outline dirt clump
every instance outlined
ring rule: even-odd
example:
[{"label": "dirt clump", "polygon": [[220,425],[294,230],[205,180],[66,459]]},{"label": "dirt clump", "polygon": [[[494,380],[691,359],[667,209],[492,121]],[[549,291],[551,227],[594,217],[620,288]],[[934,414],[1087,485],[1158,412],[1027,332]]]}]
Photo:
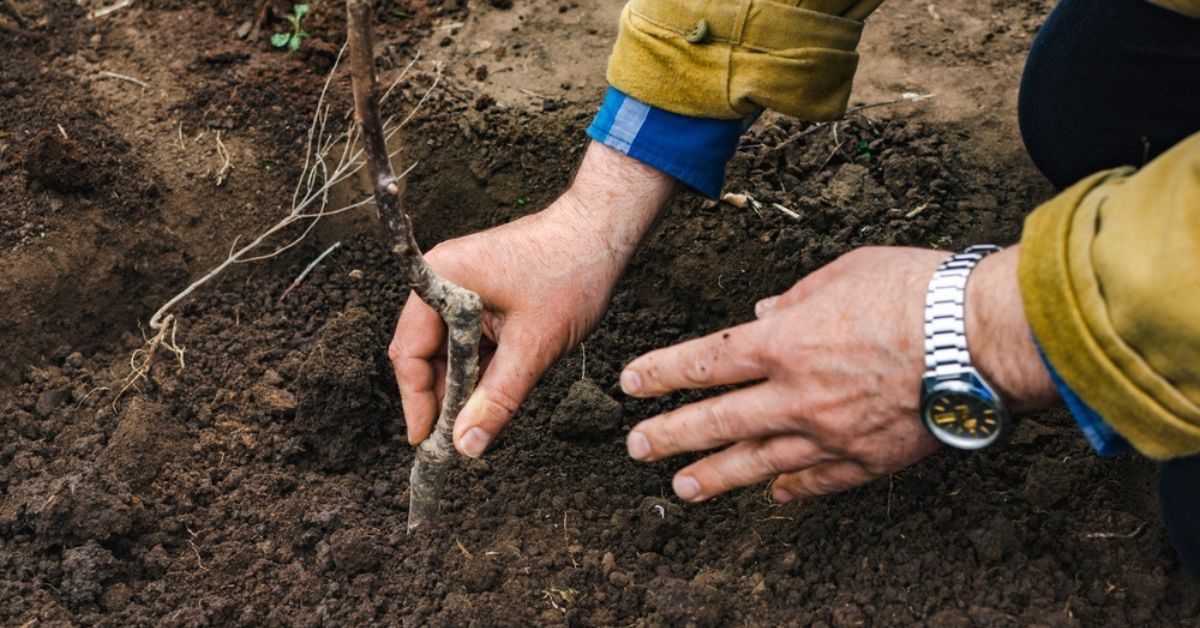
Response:
[{"label": "dirt clump", "polygon": [[87,192],[94,186],[97,174],[91,167],[84,149],[72,140],[55,135],[50,132],[44,132],[31,141],[24,162],[31,183],[35,182],[50,190],[63,193]]},{"label": "dirt clump", "polygon": [[98,459],[100,467],[109,470],[115,477],[136,487],[145,487],[157,476],[163,465],[177,457],[185,445],[185,435],[172,419],[165,406],[136,397],[125,408],[115,430]]},{"label": "dirt clump", "polygon": [[68,549],[63,552],[62,566],[63,572],[61,593],[69,604],[76,607],[91,603],[101,594],[103,581],[111,575],[113,565],[115,561],[111,552],[93,541],[89,541],[84,545]]},{"label": "dirt clump", "polygon": [[568,440],[598,439],[607,437],[620,427],[622,419],[622,411],[620,403],[607,394],[591,379],[583,378],[572,384],[566,396],[556,407],[550,419],[550,428],[556,437]]},{"label": "dirt clump", "polygon": [[[349,308],[331,319],[321,328],[300,369],[298,385],[300,393],[295,409],[295,421],[308,446],[320,464],[331,469],[344,469],[358,459],[362,449],[370,443],[381,441],[388,426],[384,423],[386,414],[379,411],[381,404],[386,407],[387,370],[381,362],[383,344],[381,330],[385,329],[373,315],[363,308]],[[280,394],[276,393],[274,409],[278,409]],[[264,396],[270,401],[272,393]]]}]

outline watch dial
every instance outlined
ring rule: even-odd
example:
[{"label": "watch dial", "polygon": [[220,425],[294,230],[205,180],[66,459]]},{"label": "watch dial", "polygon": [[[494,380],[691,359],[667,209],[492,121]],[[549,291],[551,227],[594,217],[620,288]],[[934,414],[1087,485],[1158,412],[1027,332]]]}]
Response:
[{"label": "watch dial", "polygon": [[1001,418],[995,407],[983,400],[971,395],[952,393],[938,393],[928,401],[927,411],[929,423],[933,428],[962,439],[979,440],[989,440],[995,437],[1002,428]]}]

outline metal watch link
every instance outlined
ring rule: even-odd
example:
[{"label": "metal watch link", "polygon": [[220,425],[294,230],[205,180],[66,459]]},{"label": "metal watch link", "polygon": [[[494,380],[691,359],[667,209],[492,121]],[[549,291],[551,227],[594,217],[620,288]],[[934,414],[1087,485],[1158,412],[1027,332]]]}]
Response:
[{"label": "metal watch link", "polygon": [[923,422],[932,435],[944,444],[957,449],[976,450],[989,446],[1007,437],[1012,428],[1012,419],[1000,398],[973,366],[967,344],[964,309],[967,282],[972,271],[983,258],[1002,249],[993,245],[976,245],[948,258],[933,275],[927,292],[925,312],[925,372],[922,379],[921,412]]}]

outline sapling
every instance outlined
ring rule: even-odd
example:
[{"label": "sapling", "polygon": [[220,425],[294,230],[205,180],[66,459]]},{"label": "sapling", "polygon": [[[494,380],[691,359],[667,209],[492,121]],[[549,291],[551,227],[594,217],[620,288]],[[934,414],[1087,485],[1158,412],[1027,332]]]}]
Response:
[{"label": "sapling", "polygon": [[298,50],[304,39],[308,37],[308,33],[302,29],[301,22],[309,10],[308,4],[295,4],[291,15],[286,16],[292,28],[292,32],[278,32],[273,34],[271,38],[272,45],[278,48],[286,48],[290,51],[294,51]]},{"label": "sapling", "polygon": [[427,264],[414,238],[411,219],[401,206],[401,189],[391,164],[379,108],[379,92],[374,65],[370,0],[347,0],[348,45],[356,121],[359,127],[379,217],[390,234],[392,250],[398,260],[403,279],[416,294],[440,314],[448,329],[447,364],[444,400],[434,431],[417,449],[410,477],[410,502],[408,532],[433,522],[439,514],[441,488],[448,468],[455,456],[452,440],[454,422],[474,388],[479,375],[478,350],[482,327],[481,323],[482,303],[477,294],[454,284],[437,275]]}]

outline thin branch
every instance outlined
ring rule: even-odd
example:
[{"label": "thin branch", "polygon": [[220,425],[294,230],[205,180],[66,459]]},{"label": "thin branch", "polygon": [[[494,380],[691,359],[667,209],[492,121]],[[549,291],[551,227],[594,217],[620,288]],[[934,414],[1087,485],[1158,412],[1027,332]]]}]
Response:
[{"label": "thin branch", "polygon": [[328,256],[341,246],[340,241],[334,243],[310,263],[289,285],[279,297],[279,301],[283,301],[289,293],[301,284],[308,274]]},{"label": "thin branch", "polygon": [[[836,131],[836,125],[840,122],[861,111],[908,102],[914,103],[933,98],[933,94],[920,94],[912,92],[905,92],[901,98],[855,106],[847,110],[840,120],[820,122],[785,139],[775,146],[772,150],[777,150],[833,124]],[[835,144],[838,143],[835,137]]]},{"label": "thin branch", "polygon": [[119,0],[119,1],[109,6],[101,8],[91,12],[87,15],[88,19],[97,19],[108,15],[119,10],[130,6],[133,4],[133,0]]},{"label": "thin branch", "polygon": [[151,88],[150,84],[140,79],[134,77],[105,70],[97,73],[101,77],[117,79],[132,83],[146,89]]}]

